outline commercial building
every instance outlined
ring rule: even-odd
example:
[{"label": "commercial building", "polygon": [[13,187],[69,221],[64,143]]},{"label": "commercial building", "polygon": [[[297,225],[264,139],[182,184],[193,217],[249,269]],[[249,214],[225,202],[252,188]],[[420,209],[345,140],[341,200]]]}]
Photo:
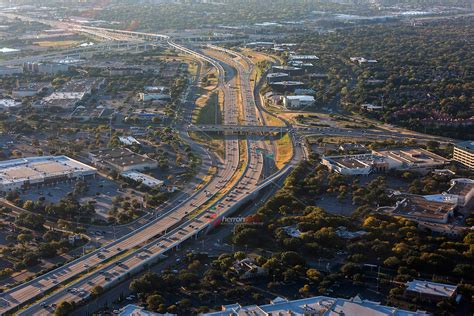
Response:
[{"label": "commercial building", "polygon": [[35,185],[42,185],[50,183],[54,183],[74,179],[81,179],[90,176],[94,176],[98,170],[85,164],[65,156],[42,156],[40,157],[32,157],[3,161],[0,162],[0,192],[4,193],[7,192],[25,188]]},{"label": "commercial building", "polygon": [[326,165],[330,170],[347,175],[365,175],[376,172],[385,172],[392,169],[399,170],[411,170],[423,173],[436,168],[442,167],[449,161],[446,159],[429,151],[419,148],[413,148],[409,149],[405,149],[378,151],[373,151],[369,154],[350,155],[338,156],[327,156],[322,158],[322,164]]},{"label": "commercial building", "polygon": [[295,55],[295,54],[289,56],[289,61],[292,62],[317,62],[319,59],[320,58],[314,55]]},{"label": "commercial building", "polygon": [[389,164],[384,157],[372,154],[360,154],[356,155],[328,156],[323,157],[321,161],[322,164],[328,167],[329,170],[339,173],[343,175],[368,175],[375,172],[385,172],[389,170]]},{"label": "commercial building", "polygon": [[255,261],[250,258],[245,258],[241,260],[239,260],[233,264],[232,269],[238,276],[241,279],[248,279],[267,275],[269,271],[265,269],[255,263]]},{"label": "commercial building", "polygon": [[31,97],[35,96],[43,92],[47,91],[50,85],[48,82],[31,82],[33,83],[29,83],[21,85],[20,85],[12,90],[12,97],[16,98]]},{"label": "commercial building", "polygon": [[458,162],[471,169],[474,169],[474,141],[466,141],[455,144],[453,151],[453,160]]},{"label": "commercial building", "polygon": [[169,89],[167,87],[159,86],[146,86],[144,87],[144,91],[143,93],[139,93],[139,100],[144,102],[149,101],[155,100],[170,101],[171,97],[169,93]]},{"label": "commercial building", "polygon": [[68,65],[64,63],[53,63],[55,62],[47,63],[39,63],[35,62],[31,63],[29,62],[23,64],[23,68],[25,72],[44,74],[49,74],[49,75],[62,73],[70,71],[69,70],[69,65]]},{"label": "commercial building", "polygon": [[267,76],[267,82],[268,84],[276,82],[288,80],[289,79],[289,75],[286,73],[281,73],[277,72],[275,73],[269,73]]},{"label": "commercial building", "polygon": [[416,195],[411,195],[396,203],[395,207],[389,209],[389,213],[394,216],[398,216],[419,222],[429,222],[433,223],[446,224],[453,215],[456,205],[449,203],[435,201],[429,200],[422,196]]},{"label": "commercial building", "polygon": [[109,110],[108,112],[108,109],[103,106],[91,107],[87,107],[80,105],[74,109],[70,115],[71,120],[72,119],[76,119],[86,121],[98,119],[103,119],[107,117],[107,115],[106,114],[112,112]]},{"label": "commercial building", "polygon": [[139,171],[158,168],[158,164],[156,160],[151,159],[146,156],[137,154],[130,150],[125,148],[111,148],[109,149],[103,149],[95,151],[89,153],[89,157],[94,165],[111,171],[115,171],[121,173],[128,171]]},{"label": "commercial building", "polygon": [[146,310],[142,307],[136,305],[130,304],[128,304],[119,310],[118,316],[176,316],[176,314],[166,313],[165,314],[157,313]]},{"label": "commercial building", "polygon": [[304,83],[300,81],[280,81],[278,82],[274,82],[270,84],[271,88],[275,91],[280,92],[293,92],[297,89],[306,87]]},{"label": "commercial building", "polygon": [[443,299],[455,299],[457,295],[457,291],[458,287],[456,285],[452,285],[441,283],[427,281],[417,280],[413,280],[406,283],[405,294],[410,297],[415,297],[424,301],[428,301],[433,302],[439,301]]},{"label": "commercial building", "polygon": [[275,298],[270,304],[262,305],[258,305],[242,306],[238,303],[229,305],[223,305],[221,311],[201,314],[204,316],[227,316],[250,315],[259,316],[282,315],[305,316],[334,316],[338,315],[351,316],[373,315],[382,316],[425,316],[430,315],[423,311],[418,311],[414,312],[403,310],[393,307],[382,305],[380,303],[367,300],[363,300],[357,296],[351,299],[334,298],[323,296],[318,296],[314,297],[289,301],[282,298]]},{"label": "commercial building", "polygon": [[13,99],[10,99],[6,98],[4,99],[0,99],[0,111],[4,111],[18,106],[21,105],[21,102],[18,102]]},{"label": "commercial building", "polygon": [[460,207],[472,206],[473,202],[474,192],[474,180],[470,179],[462,178],[452,179],[450,183],[450,188],[445,192],[438,194],[428,195],[424,196],[427,200],[449,203],[454,204]]},{"label": "commercial building", "polygon": [[73,108],[78,105],[79,102],[83,100],[88,96],[92,94],[94,90],[99,89],[103,84],[105,82],[104,79],[94,78],[86,78],[84,79],[80,79],[72,80],[68,82],[63,86],[53,93],[34,105],[34,106],[39,107],[52,107],[69,108]]},{"label": "commercial building", "polygon": [[296,109],[313,106],[315,102],[315,100],[313,96],[301,95],[297,95],[295,96],[285,96],[283,99],[283,105],[288,109]]},{"label": "commercial building", "polygon": [[277,73],[285,73],[289,75],[290,76],[299,76],[304,74],[304,70],[302,68],[290,66],[273,66],[272,68],[272,72]]},{"label": "commercial building", "polygon": [[125,171],[127,172],[122,172],[120,175],[125,178],[138,182],[148,187],[153,188],[162,187],[164,184],[164,182],[148,175],[135,171]]},{"label": "commercial building", "polygon": [[0,76],[10,76],[14,75],[23,74],[23,68],[18,66],[0,66]]}]

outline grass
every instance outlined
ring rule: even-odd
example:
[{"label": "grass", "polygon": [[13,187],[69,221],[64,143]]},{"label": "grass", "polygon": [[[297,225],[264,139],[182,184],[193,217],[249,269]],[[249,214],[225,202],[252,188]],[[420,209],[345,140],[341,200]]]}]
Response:
[{"label": "grass", "polygon": [[293,147],[292,142],[288,133],[285,133],[284,135],[280,137],[274,142],[276,146],[276,151],[275,164],[278,169],[280,169],[284,167],[287,162],[289,162],[292,157],[293,153]]},{"label": "grass", "polygon": [[66,40],[64,41],[42,41],[34,42],[34,44],[39,46],[42,47],[62,47],[76,45],[80,43],[77,41],[70,40]]},{"label": "grass", "polygon": [[206,101],[205,105],[199,108],[196,119],[196,124],[222,124],[222,114],[220,109],[219,100],[219,96],[218,92],[213,92]]},{"label": "grass", "polygon": [[225,155],[225,146],[224,137],[223,135],[211,132],[207,133],[199,132],[190,132],[189,134],[192,139],[199,143],[208,147],[209,148],[219,156],[223,159],[224,159]]}]

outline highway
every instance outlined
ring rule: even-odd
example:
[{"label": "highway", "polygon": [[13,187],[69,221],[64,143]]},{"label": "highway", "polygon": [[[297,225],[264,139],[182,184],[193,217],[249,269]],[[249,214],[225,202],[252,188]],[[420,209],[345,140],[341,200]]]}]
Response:
[{"label": "highway", "polygon": [[[243,142],[242,154],[246,159],[240,167],[244,170],[229,192],[220,192],[230,181],[239,167],[240,159],[238,138],[229,135],[226,139],[226,159],[219,166],[217,174],[206,186],[184,202],[139,229],[100,249],[63,266],[3,293],[0,300],[0,312],[9,313],[25,303],[34,301],[46,293],[69,281],[68,286],[63,286],[51,295],[46,297],[20,313],[20,315],[47,315],[53,312],[53,305],[65,300],[80,302],[88,297],[92,288],[97,285],[108,287],[125,278],[131,273],[140,269],[146,264],[162,257],[163,253],[178,246],[182,242],[212,227],[214,221],[218,220],[218,216],[229,213],[242,201],[261,187],[268,185],[273,178],[262,186],[259,182],[263,167],[263,155],[257,152],[259,140]],[[238,113],[233,106],[237,103],[235,89],[229,89],[236,85],[234,81],[224,82],[225,76],[223,67],[210,58],[170,42],[170,46],[213,64],[219,71],[219,86],[224,92],[225,97],[224,116],[224,125],[237,125]],[[255,123],[255,107],[248,100],[253,93],[250,88],[240,89],[247,123]],[[218,201],[191,219],[185,219],[190,213],[206,203],[219,192],[222,196]],[[72,279],[86,274],[88,275],[76,281]],[[113,262],[117,256],[121,256],[120,261]],[[147,242],[144,247],[134,250]],[[285,174],[282,172],[276,176]]]},{"label": "highway", "polygon": [[[101,264],[117,256],[125,253],[126,251],[142,244],[153,238],[167,233],[170,228],[177,226],[183,222],[185,217],[194,210],[206,203],[221,190],[224,185],[230,180],[236,171],[239,164],[238,146],[238,142],[236,138],[232,138],[226,144],[226,151],[228,154],[224,163],[219,166],[217,174],[206,186],[178,206],[169,211],[137,230],[107,245],[102,248],[54,270],[21,285],[11,289],[2,294],[0,300],[0,312],[3,313],[13,310],[23,303],[33,300],[63,283],[69,281],[73,278],[85,273]],[[233,123],[226,119],[224,123]],[[223,75],[220,79],[222,85]]]}]

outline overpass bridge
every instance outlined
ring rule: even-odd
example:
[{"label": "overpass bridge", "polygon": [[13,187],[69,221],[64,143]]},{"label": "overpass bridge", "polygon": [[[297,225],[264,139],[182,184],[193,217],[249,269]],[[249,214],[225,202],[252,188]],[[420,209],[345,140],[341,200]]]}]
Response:
[{"label": "overpass bridge", "polygon": [[243,125],[212,125],[191,125],[187,126],[186,130],[192,132],[216,132],[230,134],[236,134],[247,135],[283,133],[290,131],[290,128],[286,126],[265,126]]}]

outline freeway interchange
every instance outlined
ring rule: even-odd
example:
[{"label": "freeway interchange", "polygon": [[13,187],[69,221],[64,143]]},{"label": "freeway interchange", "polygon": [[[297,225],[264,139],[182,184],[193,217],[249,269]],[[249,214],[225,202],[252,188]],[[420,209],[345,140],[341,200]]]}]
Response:
[{"label": "freeway interchange", "polygon": [[[75,31],[100,36],[110,40],[123,41],[127,39],[133,42],[140,38],[164,41],[172,48],[210,65],[217,70],[218,78],[218,87],[224,94],[223,115],[223,125],[215,125],[209,126],[186,124],[178,126],[182,133],[195,132],[224,132],[225,160],[217,163],[217,172],[205,185],[184,201],[172,205],[158,217],[150,220],[147,224],[92,252],[62,266],[2,293],[0,297],[0,314],[37,315],[48,315],[54,313],[54,307],[63,301],[82,303],[91,298],[92,289],[98,285],[107,290],[165,257],[167,253],[179,247],[181,243],[207,233],[223,216],[227,216],[249,201],[255,198],[260,191],[288,174],[294,166],[306,156],[305,148],[299,143],[299,134],[329,135],[363,137],[383,137],[406,138],[407,134],[400,132],[390,132],[379,130],[362,130],[322,127],[267,126],[263,116],[255,101],[255,87],[250,80],[254,65],[244,54],[209,45],[205,51],[198,51],[175,43],[164,35],[95,28],[88,28],[66,25]],[[289,133],[294,156],[283,168],[275,172],[267,167],[268,162],[262,152],[275,154],[275,148],[266,136],[270,133]]]},{"label": "freeway interchange", "polygon": [[[255,135],[241,139],[234,135],[227,135],[225,139],[225,161],[218,163],[216,175],[198,191],[184,201],[153,219],[143,226],[97,250],[2,293],[0,299],[0,314],[35,315],[46,315],[54,313],[54,308],[62,301],[81,303],[89,299],[93,288],[98,285],[106,289],[110,288],[161,259],[166,257],[166,252],[171,251],[185,241],[206,233],[218,222],[221,217],[230,214],[246,202],[255,197],[259,191],[281,177],[287,175],[291,168],[303,156],[296,151],[290,163],[273,175],[268,175],[262,180],[265,159],[260,149],[271,151],[272,147],[267,145],[262,137]],[[224,92],[224,125],[235,125],[239,124],[252,125],[258,123],[260,114],[253,99],[253,90],[249,78],[253,65],[244,59],[229,65],[230,59],[226,52],[217,52],[212,58],[169,41],[168,44],[175,49],[208,63],[218,70],[218,88]],[[238,74],[226,82],[226,71],[232,68],[236,69]]]}]

